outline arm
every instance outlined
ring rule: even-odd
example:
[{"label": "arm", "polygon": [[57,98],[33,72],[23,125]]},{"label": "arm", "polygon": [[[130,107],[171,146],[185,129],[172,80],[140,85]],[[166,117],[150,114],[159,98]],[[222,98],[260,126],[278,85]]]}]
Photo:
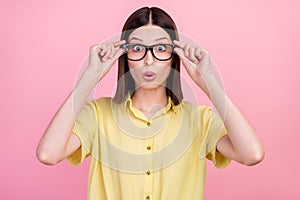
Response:
[{"label": "arm", "polygon": [[[88,96],[97,83],[104,77],[118,58],[123,54],[123,50],[118,47],[125,42],[121,41],[105,45],[95,45],[90,48],[89,63],[87,68],[74,88],[62,105],[56,113],[41,138],[36,151],[37,158],[44,164],[53,165],[64,159],[76,151],[81,145],[79,138],[74,134],[72,134],[72,128],[74,124],[74,119],[76,119],[80,111],[83,107]],[[98,59],[100,55],[101,59]]]},{"label": "arm", "polygon": [[264,154],[264,149],[262,144],[257,134],[243,115],[237,107],[226,93],[212,74],[207,74],[203,76],[203,77],[209,90],[204,90],[217,110],[223,120],[223,121],[228,132],[228,134],[220,139],[217,144],[217,150],[226,157],[227,157],[245,165],[254,165],[258,163],[263,160]]},{"label": "arm", "polygon": [[199,47],[195,48],[183,44],[177,41],[173,42],[179,47],[174,50],[180,57],[188,73],[193,80],[205,93],[209,98],[220,115],[228,132],[228,135],[222,137],[217,144],[217,150],[223,155],[242,164],[249,165],[254,165],[262,161],[264,154],[264,148],[257,134],[237,107],[229,97],[218,82],[211,71],[212,63],[208,54],[204,49]]}]

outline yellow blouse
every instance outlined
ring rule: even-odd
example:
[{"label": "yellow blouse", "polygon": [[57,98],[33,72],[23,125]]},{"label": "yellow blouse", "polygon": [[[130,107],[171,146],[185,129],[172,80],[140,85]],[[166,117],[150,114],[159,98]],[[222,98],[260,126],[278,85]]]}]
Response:
[{"label": "yellow blouse", "polygon": [[180,104],[175,106],[170,97],[167,106],[155,113],[151,119],[147,119],[143,113],[132,105],[130,95],[122,104],[115,104],[110,96],[88,101],[80,112],[72,130],[79,138],[81,142],[81,147],[67,159],[73,166],[82,162],[87,156],[91,155],[89,176],[88,195],[89,200],[168,200],[173,199],[184,200],[203,199],[206,171],[206,158],[213,161],[214,165],[219,168],[226,167],[231,161],[216,151],[217,141],[227,133],[221,118],[207,106],[198,106],[184,101]]}]

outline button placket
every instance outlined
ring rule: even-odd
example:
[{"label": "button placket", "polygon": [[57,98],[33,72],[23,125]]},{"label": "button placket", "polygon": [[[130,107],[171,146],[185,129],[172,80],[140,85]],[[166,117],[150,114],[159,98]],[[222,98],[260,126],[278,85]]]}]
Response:
[{"label": "button placket", "polygon": [[153,141],[153,131],[152,123],[151,121],[147,121],[146,123],[147,129],[148,132],[150,137],[145,140],[145,150],[148,155],[149,153],[149,159],[151,159],[150,163],[152,163],[152,164],[148,166],[147,165],[148,169],[146,169],[144,180],[144,192],[145,198],[146,200],[150,200],[153,190],[153,175],[151,171],[152,171],[153,167],[153,154],[152,154],[154,150]]},{"label": "button placket", "polygon": [[[149,145],[146,146],[146,148],[149,152],[152,148],[151,146],[153,142],[153,137],[149,137],[151,138],[147,141],[151,142],[147,144]],[[146,125],[150,128],[152,127],[150,127],[151,125],[151,121],[147,121]],[[150,136],[151,135],[153,134],[153,130],[151,129],[149,129]]]}]

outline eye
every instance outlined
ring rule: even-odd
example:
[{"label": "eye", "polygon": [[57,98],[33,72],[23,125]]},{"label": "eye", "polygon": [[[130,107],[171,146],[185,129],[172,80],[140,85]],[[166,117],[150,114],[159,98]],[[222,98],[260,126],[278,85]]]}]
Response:
[{"label": "eye", "polygon": [[133,51],[134,51],[138,52],[143,50],[143,46],[141,45],[137,45],[139,44],[135,45],[132,47]]},{"label": "eye", "polygon": [[164,52],[166,50],[166,46],[161,44],[156,46],[157,51],[162,52]]}]

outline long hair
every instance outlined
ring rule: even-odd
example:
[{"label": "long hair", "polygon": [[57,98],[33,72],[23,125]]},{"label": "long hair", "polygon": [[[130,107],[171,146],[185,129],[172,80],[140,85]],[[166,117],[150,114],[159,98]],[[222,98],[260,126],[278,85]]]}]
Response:
[{"label": "long hair", "polygon": [[[169,35],[172,41],[175,40],[179,40],[176,26],[174,22],[170,16],[166,12],[159,8],[155,7],[144,7],[137,10],[129,16],[123,27],[121,36],[121,40],[125,40],[128,41],[129,35],[136,29],[140,27],[145,25],[150,24],[156,25],[164,29]],[[119,57],[118,64],[118,78],[117,89],[113,100],[117,103],[120,103],[126,99],[128,93],[133,94],[135,90],[135,82],[133,78],[129,72],[129,68],[127,59],[126,54]],[[177,54],[173,54],[172,60],[171,71],[167,79],[166,86],[166,95],[171,98],[174,104],[177,105],[181,103],[183,99],[180,77],[180,59]]]}]

